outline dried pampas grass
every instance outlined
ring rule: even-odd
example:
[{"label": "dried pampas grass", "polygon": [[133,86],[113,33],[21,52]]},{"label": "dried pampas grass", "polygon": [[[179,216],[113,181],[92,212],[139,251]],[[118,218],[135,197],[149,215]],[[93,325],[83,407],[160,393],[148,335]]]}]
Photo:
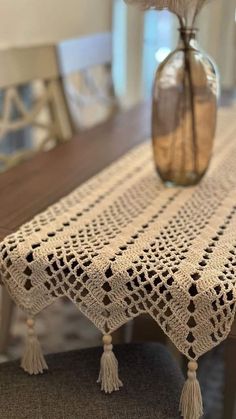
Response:
[{"label": "dried pampas grass", "polygon": [[143,10],[150,9],[162,10],[166,9],[175,14],[179,18],[181,26],[184,28],[188,27],[190,28],[194,26],[197,17],[200,12],[205,5],[210,0],[124,0],[128,4],[136,4],[140,6]]}]

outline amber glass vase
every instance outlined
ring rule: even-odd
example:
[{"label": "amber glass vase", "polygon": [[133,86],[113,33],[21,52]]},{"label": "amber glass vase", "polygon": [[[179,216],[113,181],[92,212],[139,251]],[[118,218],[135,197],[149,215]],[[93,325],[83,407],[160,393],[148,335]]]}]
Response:
[{"label": "amber glass vase", "polygon": [[156,168],[163,181],[169,185],[177,185],[188,186],[196,184],[206,172],[211,158],[216,126],[217,107],[219,88],[219,80],[217,71],[215,66],[209,57],[199,49],[196,37],[197,30],[180,30],[180,40],[177,48],[165,60],[158,68],[154,82],[152,124],[153,149]]}]

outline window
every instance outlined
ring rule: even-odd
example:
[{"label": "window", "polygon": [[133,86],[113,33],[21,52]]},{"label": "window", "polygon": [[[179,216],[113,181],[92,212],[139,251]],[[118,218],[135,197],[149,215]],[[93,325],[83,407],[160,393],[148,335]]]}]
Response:
[{"label": "window", "polygon": [[127,24],[127,7],[124,2],[124,0],[114,0],[113,15],[113,48],[114,52],[113,59],[113,76],[115,88],[117,96],[123,96],[125,92],[126,86],[126,46]]},{"label": "window", "polygon": [[143,75],[144,93],[147,98],[151,95],[154,75],[158,65],[162,62],[175,46],[176,42],[176,33],[177,23],[175,17],[167,11],[161,12],[152,10],[145,13],[144,22],[144,40],[143,63]]}]

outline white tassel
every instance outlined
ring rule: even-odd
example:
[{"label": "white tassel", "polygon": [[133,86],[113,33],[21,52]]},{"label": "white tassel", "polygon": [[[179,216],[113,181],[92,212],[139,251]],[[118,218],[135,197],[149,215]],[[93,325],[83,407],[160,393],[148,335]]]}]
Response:
[{"label": "white tassel", "polygon": [[31,375],[36,375],[40,373],[42,374],[44,370],[47,370],[48,368],[47,364],[43,355],[41,347],[34,329],[34,319],[27,319],[28,333],[28,338],[27,336],[25,351],[22,358],[21,365],[24,371],[29,373]]},{"label": "white tassel", "polygon": [[103,337],[104,349],[103,354],[101,358],[99,378],[96,382],[101,383],[101,390],[106,392],[110,394],[114,391],[118,391],[123,384],[119,378],[118,373],[118,362],[115,356],[113,351],[112,338],[110,335],[106,335]]},{"label": "white tassel", "polygon": [[181,397],[180,404],[180,408],[181,416],[185,419],[200,419],[203,415],[203,405],[201,391],[199,383],[196,373],[198,366],[197,362],[193,361],[188,363],[188,378],[184,385]]}]

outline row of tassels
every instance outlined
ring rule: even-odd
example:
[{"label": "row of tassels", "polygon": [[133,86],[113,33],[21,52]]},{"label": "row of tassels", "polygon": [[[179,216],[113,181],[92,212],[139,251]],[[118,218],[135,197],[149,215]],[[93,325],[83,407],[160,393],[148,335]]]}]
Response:
[{"label": "row of tassels", "polygon": [[[184,419],[200,419],[203,414],[203,405],[200,387],[196,373],[199,365],[194,361],[190,361],[188,364],[188,378],[183,389],[180,402],[180,410],[181,414]],[[101,390],[108,394],[119,390],[123,385],[122,381],[119,379],[118,366],[118,362],[113,351],[112,338],[109,334],[103,337],[104,351],[101,358],[99,378],[97,382],[101,384]],[[28,335],[24,354],[22,358],[21,367],[31,375],[37,375],[48,369],[48,367],[42,352],[34,327],[35,323],[33,319],[27,319]]]}]

